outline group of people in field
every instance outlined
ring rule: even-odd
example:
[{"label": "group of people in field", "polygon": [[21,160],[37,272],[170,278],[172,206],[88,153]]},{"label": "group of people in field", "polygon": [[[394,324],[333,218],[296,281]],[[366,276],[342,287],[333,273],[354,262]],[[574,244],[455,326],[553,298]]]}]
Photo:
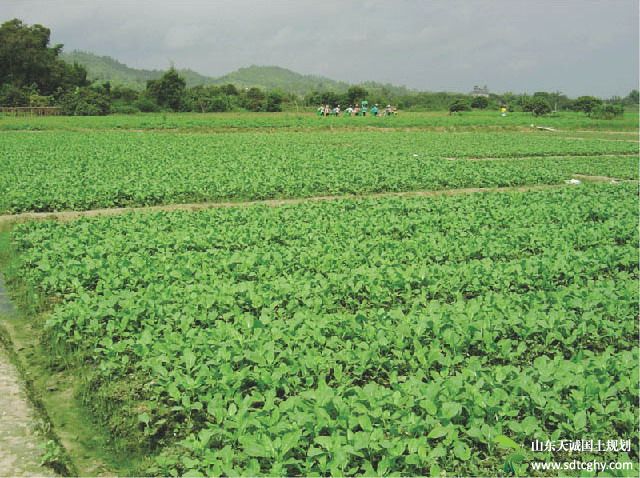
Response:
[{"label": "group of people in field", "polygon": [[369,114],[372,116],[393,116],[397,115],[397,108],[388,104],[384,109],[379,109],[378,104],[374,104],[370,109],[367,104],[357,105],[350,105],[342,111],[339,104],[333,107],[328,104],[318,106],[317,112],[318,116],[338,116],[342,113],[345,116],[366,116]]}]

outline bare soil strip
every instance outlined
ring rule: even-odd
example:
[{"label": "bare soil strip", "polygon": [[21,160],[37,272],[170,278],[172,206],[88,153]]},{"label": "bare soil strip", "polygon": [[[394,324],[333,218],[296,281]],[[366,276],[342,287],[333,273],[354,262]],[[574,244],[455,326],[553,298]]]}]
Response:
[{"label": "bare soil strip", "polygon": [[638,153],[619,153],[617,154],[604,154],[582,155],[570,154],[548,155],[534,155],[526,156],[504,157],[445,157],[444,159],[451,161],[486,161],[509,160],[545,159],[564,158],[589,158],[612,157],[638,156]]},{"label": "bare soil strip", "polygon": [[572,176],[576,179],[586,182],[592,182],[600,183],[604,182],[609,183],[634,183],[638,181],[636,180],[622,179],[605,176],[596,176],[579,174],[575,174]]},{"label": "bare soil strip", "polygon": [[592,133],[597,134],[620,135],[633,135],[638,136],[638,131],[619,131],[601,130],[603,131],[595,130],[573,130],[570,132],[579,133]]},{"label": "bare soil strip", "polygon": [[560,139],[577,140],[599,141],[606,142],[619,142],[636,143],[640,143],[640,140],[620,139],[609,139],[593,137],[567,136],[561,135],[556,137]]},{"label": "bare soil strip", "polygon": [[17,370],[10,361],[5,351],[0,347],[0,476],[56,476],[52,471],[40,465],[44,449],[45,438],[35,433],[38,426],[33,408],[28,400]]},{"label": "bare soil strip", "polygon": [[[566,184],[540,184],[520,186],[484,188],[466,188],[420,191],[394,192],[384,192],[364,194],[325,195],[300,198],[259,200],[238,202],[229,201],[225,202],[211,202],[174,204],[140,207],[108,208],[80,211],[40,212],[28,212],[10,215],[0,215],[0,225],[23,222],[34,220],[55,220],[64,222],[83,217],[108,216],[130,213],[136,213],[182,211],[194,211],[217,208],[225,208],[259,206],[275,207],[312,202],[403,197],[418,197],[447,196],[477,193],[506,192],[524,192],[563,188]],[[590,182],[601,182],[624,181],[609,177],[599,176],[574,175],[575,178]]]}]

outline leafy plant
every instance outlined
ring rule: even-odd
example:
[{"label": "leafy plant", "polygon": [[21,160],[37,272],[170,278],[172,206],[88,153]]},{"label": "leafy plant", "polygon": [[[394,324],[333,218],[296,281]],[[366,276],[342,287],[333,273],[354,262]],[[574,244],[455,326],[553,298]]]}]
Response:
[{"label": "leafy plant", "polygon": [[[56,298],[44,332],[55,362],[64,364],[64,354],[74,354],[93,370],[85,393],[95,415],[117,435],[125,423],[138,430],[133,444],[151,449],[155,464],[144,474],[175,475],[441,475],[524,474],[530,456],[525,451],[530,440],[578,439],[586,435],[626,440],[636,431],[638,362],[637,329],[638,230],[635,185],[583,185],[579,188],[525,194],[490,194],[456,197],[343,201],[276,208],[256,207],[83,219],[69,223],[26,223],[12,233],[20,255],[19,275],[44,296]],[[597,459],[622,460],[623,454],[608,452]],[[638,456],[635,442],[630,456]]]},{"label": "leafy plant", "polygon": [[[477,133],[473,134],[393,132],[383,134],[368,132],[318,133],[222,133],[213,135],[148,132],[144,134],[110,131],[84,134],[53,132],[30,135],[12,133],[2,134],[3,165],[0,175],[0,212],[73,210],[207,201],[301,197],[320,195],[561,183],[577,173],[637,179],[637,144],[621,141],[602,141],[598,139],[570,139],[555,136],[515,133]],[[501,159],[494,161],[454,161],[445,158],[488,158]],[[602,154],[628,156],[606,157]]]}]

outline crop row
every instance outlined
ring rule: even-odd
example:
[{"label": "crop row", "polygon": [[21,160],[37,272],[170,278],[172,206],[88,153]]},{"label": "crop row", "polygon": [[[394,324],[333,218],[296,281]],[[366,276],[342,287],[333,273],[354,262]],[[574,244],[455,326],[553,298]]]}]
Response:
[{"label": "crop row", "polygon": [[[0,212],[83,210],[104,207],[139,206],[174,203],[311,196],[321,194],[335,194],[559,183],[577,173],[637,179],[637,156],[601,157],[602,154],[635,154],[638,146],[634,143],[575,140],[541,134],[487,133],[470,134],[432,133],[419,135],[405,132],[375,133],[218,134],[214,135],[104,132],[97,134],[57,133],[7,133],[0,137],[3,152],[0,174]],[[451,161],[449,157],[488,157],[521,158],[516,162],[507,160],[479,162]],[[584,157],[551,157],[555,155],[588,155]]]},{"label": "crop row", "polygon": [[[20,253],[19,275],[44,298],[55,296],[45,335],[55,362],[70,364],[67,353],[90,365],[87,405],[114,435],[128,429],[130,444],[152,451],[145,473],[270,474],[424,475],[444,470],[459,475],[498,475],[514,446],[524,453],[531,439],[630,438],[637,428],[637,190],[631,185],[602,185],[524,194],[489,194],[462,197],[345,201],[278,208],[259,207],[85,219],[66,224],[46,223],[20,225],[12,235]],[[629,461],[639,456],[635,441],[631,453],[608,453],[604,458]]]}]

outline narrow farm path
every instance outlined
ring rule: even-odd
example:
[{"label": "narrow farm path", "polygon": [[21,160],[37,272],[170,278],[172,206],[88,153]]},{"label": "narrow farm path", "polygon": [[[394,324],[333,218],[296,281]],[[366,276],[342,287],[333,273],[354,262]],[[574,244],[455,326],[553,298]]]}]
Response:
[{"label": "narrow farm path", "polygon": [[[56,476],[51,470],[40,465],[44,450],[44,444],[46,440],[43,436],[36,433],[38,422],[37,415],[27,396],[25,388],[18,371],[10,360],[7,352],[0,343],[0,476],[13,476],[17,477],[36,476]],[[5,290],[0,275],[0,314],[12,313],[12,307]]]},{"label": "narrow farm path", "polygon": [[561,135],[556,137],[561,139],[576,140],[588,140],[592,141],[613,142],[620,142],[635,143],[639,143],[639,140],[623,139],[613,139],[603,138],[591,137],[571,136],[567,136]]},{"label": "narrow farm path", "polygon": [[622,182],[623,183],[632,183],[637,182],[637,180],[627,179],[622,179],[614,178],[606,176],[598,176],[578,174],[574,174],[573,177],[576,179],[587,182],[599,182],[618,183]]},{"label": "narrow farm path", "polygon": [[[533,185],[506,187],[478,188],[468,188],[397,192],[387,192],[359,194],[325,195],[297,198],[226,202],[212,202],[173,204],[141,207],[109,208],[79,211],[43,212],[27,212],[10,215],[0,215],[0,225],[23,222],[34,220],[49,220],[68,221],[83,217],[106,216],[116,215],[133,212],[186,211],[195,211],[207,209],[220,208],[263,206],[274,207],[312,202],[344,200],[402,197],[417,197],[446,196],[479,193],[504,192],[524,192],[553,189],[567,187],[563,184],[538,184]],[[606,180],[612,180],[615,178],[607,178]]]},{"label": "narrow farm path", "polygon": [[638,156],[638,153],[619,153],[617,154],[600,154],[582,155],[578,154],[538,155],[533,155],[509,157],[445,157],[444,159],[452,161],[487,161],[510,160],[544,159],[567,158],[592,158],[611,157],[615,157]]},{"label": "narrow farm path", "polygon": [[[483,188],[467,188],[396,192],[385,192],[361,194],[324,195],[299,198],[276,199],[245,201],[208,202],[194,203],[170,204],[140,207],[112,208],[107,208],[79,211],[41,212],[29,212],[14,214],[0,215],[0,226],[15,223],[37,220],[56,220],[64,222],[83,217],[109,216],[135,212],[148,212],[195,211],[208,209],[259,206],[274,207],[312,202],[401,197],[418,197],[447,196],[480,193],[503,192],[526,192],[562,188],[568,186],[564,184],[537,184],[535,185]],[[634,180],[624,180],[611,177],[574,174],[573,178],[586,182],[637,182]],[[445,158],[453,160],[457,158]],[[490,158],[482,158],[486,161]]]},{"label": "narrow farm path", "polygon": [[633,135],[638,136],[638,132],[637,130],[633,131],[628,131],[620,130],[622,131],[601,130],[574,130],[571,132],[580,133],[592,133],[597,134],[620,135]]}]

